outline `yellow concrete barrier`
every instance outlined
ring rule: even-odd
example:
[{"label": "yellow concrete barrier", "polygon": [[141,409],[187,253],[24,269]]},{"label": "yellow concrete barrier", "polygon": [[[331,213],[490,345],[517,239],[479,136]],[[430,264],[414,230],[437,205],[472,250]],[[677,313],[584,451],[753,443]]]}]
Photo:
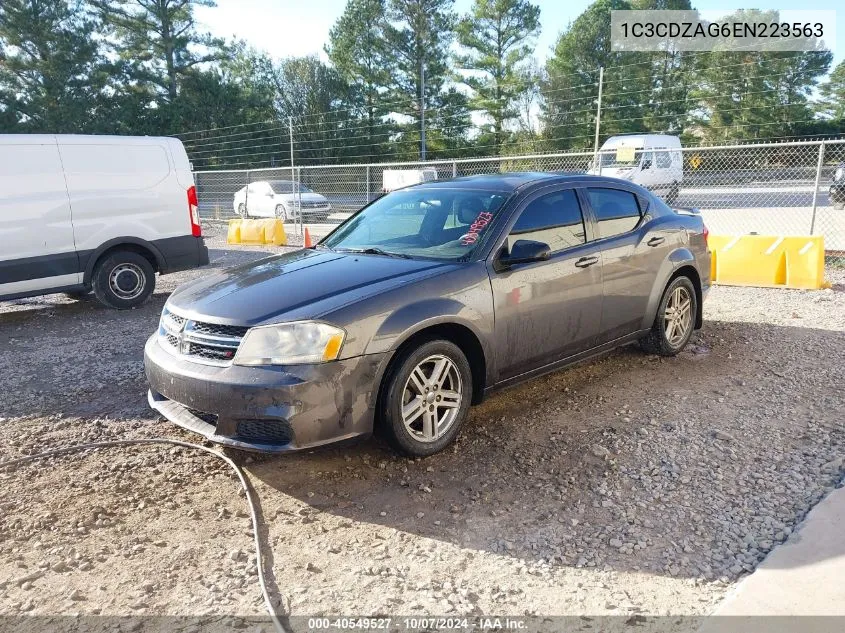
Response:
[{"label": "yellow concrete barrier", "polygon": [[824,277],[824,244],[822,236],[764,236],[760,235],[722,236],[711,235],[708,240],[712,256],[711,278],[716,284],[816,289],[823,287]]},{"label": "yellow concrete barrier", "polygon": [[286,235],[283,223],[278,219],[235,219],[229,221],[227,240],[228,244],[263,245],[270,244],[280,246],[286,245]]},{"label": "yellow concrete barrier", "polygon": [[240,233],[240,229],[241,219],[234,219],[229,221],[228,225],[227,242],[229,244],[238,244],[241,242]]}]

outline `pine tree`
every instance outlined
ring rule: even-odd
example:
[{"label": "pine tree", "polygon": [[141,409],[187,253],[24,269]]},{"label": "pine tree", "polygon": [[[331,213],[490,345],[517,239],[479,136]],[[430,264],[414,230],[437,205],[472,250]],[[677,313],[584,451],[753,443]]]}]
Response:
[{"label": "pine tree", "polygon": [[364,117],[364,124],[358,134],[359,153],[374,158],[379,155],[386,139],[382,119],[386,113],[383,104],[391,79],[392,61],[385,44],[384,31],[386,20],[386,9],[385,0],[349,0],[343,13],[331,29],[325,50],[333,66],[349,86],[351,101]]},{"label": "pine tree", "polygon": [[[386,42],[394,57],[393,79],[391,83],[390,100],[396,104],[391,109],[398,114],[413,117],[415,122],[404,126],[403,139],[414,143],[422,150],[419,130],[422,105],[424,100],[426,110],[437,109],[444,105],[444,86],[450,72],[450,45],[454,37],[455,16],[452,10],[453,0],[389,0],[388,9],[389,20],[384,29]],[[424,84],[425,90],[424,99],[420,90]]]},{"label": "pine tree", "polygon": [[493,121],[493,142],[496,150],[500,152],[504,141],[505,124],[520,114],[514,104],[518,98],[528,87],[525,82],[524,65],[533,52],[530,42],[540,29],[540,9],[526,0],[475,0],[471,12],[460,21],[457,27],[458,41],[468,52],[458,58],[459,68],[471,72],[463,77],[463,82],[472,88],[474,95],[470,102],[471,108],[484,111]]},{"label": "pine tree", "polygon": [[150,91],[150,96],[160,100],[160,107],[170,114],[168,123],[174,132],[179,130],[181,121],[178,110],[175,106],[179,93],[181,80],[203,65],[226,57],[223,40],[198,32],[193,10],[196,6],[215,7],[213,0],[91,0],[92,4],[100,10],[102,18],[116,40],[115,48],[120,59],[126,67],[126,73],[130,81]]},{"label": "pine tree", "polygon": [[103,90],[107,82],[107,67],[97,43],[90,35],[98,26],[96,18],[84,12],[81,3],[58,0],[3,0],[0,4],[0,110],[0,118],[6,131],[62,133],[76,133],[94,131]]}]

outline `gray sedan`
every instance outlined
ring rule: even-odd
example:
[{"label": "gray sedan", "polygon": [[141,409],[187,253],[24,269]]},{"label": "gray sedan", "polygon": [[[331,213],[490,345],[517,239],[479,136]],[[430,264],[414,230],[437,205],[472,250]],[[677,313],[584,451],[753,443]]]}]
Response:
[{"label": "gray sedan", "polygon": [[214,274],[176,289],[167,302],[157,331],[144,348],[150,404],[172,422],[230,447],[270,452],[308,449],[381,431],[399,452],[422,457],[439,451],[455,440],[472,404],[480,402],[489,392],[557,369],[618,346],[638,341],[646,352],[669,356],[679,352],[702,321],[702,302],[709,288],[711,264],[706,229],[696,211],[671,209],[653,194],[629,182],[599,176],[522,173],[472,177],[427,183],[390,193],[359,211],[314,247],[280,255]]}]

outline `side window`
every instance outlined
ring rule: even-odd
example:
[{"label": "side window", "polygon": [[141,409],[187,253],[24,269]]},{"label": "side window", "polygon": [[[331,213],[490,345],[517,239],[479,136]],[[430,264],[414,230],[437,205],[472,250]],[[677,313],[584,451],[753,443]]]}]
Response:
[{"label": "side window", "polygon": [[624,190],[601,188],[587,188],[586,192],[598,224],[599,238],[605,238],[628,232],[634,229],[640,221],[640,209],[635,194]]},{"label": "side window", "polygon": [[553,253],[571,247],[584,244],[586,240],[582,212],[574,189],[568,189],[537,197],[521,213],[510,233],[507,241],[509,250],[515,241],[522,239],[539,241],[548,244]]},{"label": "side window", "polygon": [[661,169],[665,169],[670,168],[672,163],[671,154],[668,150],[663,149],[655,151],[656,160],[656,164],[657,168]]}]

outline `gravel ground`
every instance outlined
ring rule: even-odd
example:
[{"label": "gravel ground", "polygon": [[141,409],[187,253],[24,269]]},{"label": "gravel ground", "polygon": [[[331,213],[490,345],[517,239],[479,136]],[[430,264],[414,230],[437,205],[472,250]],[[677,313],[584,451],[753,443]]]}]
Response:
[{"label": "gravel ground", "polygon": [[[830,269],[831,289],[816,292],[716,287],[705,304],[705,325],[685,352],[672,359],[657,359],[630,348],[497,394],[475,409],[455,448],[422,461],[399,458],[377,440],[305,454],[271,457],[231,453],[245,468],[259,496],[264,527],[259,537],[270,548],[271,595],[290,614],[482,614],[699,615],[708,613],[742,575],[751,571],[844,476],[845,270]],[[232,473],[218,460],[191,450],[166,447],[136,447],[96,451],[0,472],[0,614],[262,614],[247,507]],[[57,295],[0,304],[0,459],[10,459],[70,443],[161,436],[197,442],[147,409],[141,350],[171,289],[185,280],[208,273],[202,270],[162,277],[152,301],[131,312],[108,311],[92,300],[76,301]],[[226,248],[218,228],[209,240],[213,267],[247,260],[264,251]]]}]

